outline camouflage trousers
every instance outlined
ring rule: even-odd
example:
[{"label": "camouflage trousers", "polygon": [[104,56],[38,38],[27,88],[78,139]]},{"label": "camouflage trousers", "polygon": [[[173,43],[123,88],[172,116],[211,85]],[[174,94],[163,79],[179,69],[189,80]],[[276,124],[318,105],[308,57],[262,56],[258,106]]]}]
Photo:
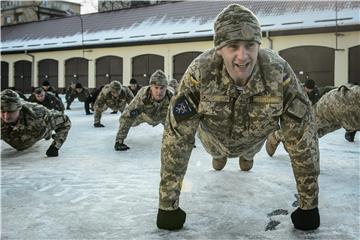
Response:
[{"label": "camouflage trousers", "polygon": [[198,129],[198,136],[204,147],[207,152],[214,158],[225,158],[223,157],[232,158],[242,157],[248,160],[253,160],[255,155],[260,151],[266,139],[266,137],[255,140],[251,145],[244,146],[240,144],[236,144],[232,145],[228,148],[226,148],[221,144],[217,143],[219,142],[213,138],[209,137],[208,133],[200,127]]},{"label": "camouflage trousers", "polygon": [[360,130],[360,86],[347,87],[343,86],[327,93],[316,103],[315,108],[316,121],[318,128],[318,132],[319,138],[323,136],[342,127],[349,131],[356,131]]}]

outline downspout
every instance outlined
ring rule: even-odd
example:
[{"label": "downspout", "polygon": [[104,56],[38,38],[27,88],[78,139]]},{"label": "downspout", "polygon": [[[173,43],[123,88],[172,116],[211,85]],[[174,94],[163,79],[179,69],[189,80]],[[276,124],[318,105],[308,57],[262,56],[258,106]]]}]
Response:
[{"label": "downspout", "polygon": [[24,53],[32,58],[32,67],[31,80],[32,86],[34,89],[35,81],[34,83],[35,75],[34,77],[35,69],[35,56],[27,52],[27,51],[26,49]]},{"label": "downspout", "polygon": [[272,49],[273,49],[273,40],[270,38],[269,31],[266,31],[266,38],[268,39],[269,43],[269,48]]}]

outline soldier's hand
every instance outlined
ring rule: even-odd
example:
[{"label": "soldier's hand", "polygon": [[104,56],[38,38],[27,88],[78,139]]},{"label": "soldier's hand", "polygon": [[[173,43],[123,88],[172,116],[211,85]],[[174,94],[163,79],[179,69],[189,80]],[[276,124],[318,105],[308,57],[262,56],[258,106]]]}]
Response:
[{"label": "soldier's hand", "polygon": [[51,145],[46,152],[46,155],[49,157],[54,157],[58,156],[58,149],[54,146]]},{"label": "soldier's hand", "polygon": [[157,227],[161,229],[172,230],[177,230],[182,228],[184,223],[185,223],[186,218],[186,214],[180,207],[177,209],[172,211],[168,211],[160,209],[158,210],[157,219]]},{"label": "soldier's hand", "polygon": [[125,144],[124,143],[116,142],[114,147],[116,151],[125,151],[129,149],[131,148],[129,147]]},{"label": "soldier's hand", "polygon": [[103,124],[99,123],[94,123],[94,127],[98,128],[99,127],[105,127]]},{"label": "soldier's hand", "polygon": [[320,225],[320,217],[319,212],[317,206],[315,209],[307,210],[305,210],[298,208],[291,214],[291,218],[295,228],[297,229],[304,230],[313,230],[317,229]]}]

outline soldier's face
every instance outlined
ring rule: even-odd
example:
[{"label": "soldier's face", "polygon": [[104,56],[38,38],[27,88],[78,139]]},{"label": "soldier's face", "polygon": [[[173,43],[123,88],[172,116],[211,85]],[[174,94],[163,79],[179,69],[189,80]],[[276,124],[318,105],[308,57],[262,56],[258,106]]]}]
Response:
[{"label": "soldier's face", "polygon": [[152,84],[151,87],[151,93],[154,100],[158,101],[162,100],[165,96],[167,87],[166,86],[156,85],[157,84]]},{"label": "soldier's face", "polygon": [[48,90],[50,86],[42,86],[45,91],[47,91]]},{"label": "soldier's face", "polygon": [[137,88],[137,84],[130,84],[130,88],[133,90],[135,90]]},{"label": "soldier's face", "polygon": [[6,123],[16,123],[19,117],[20,111],[18,110],[16,111],[1,111],[1,119]]},{"label": "soldier's face", "polygon": [[35,98],[36,98],[38,102],[43,102],[45,99],[45,92],[44,91],[38,94],[35,94]]},{"label": "soldier's face", "polygon": [[119,96],[119,92],[117,91],[111,91],[112,96],[117,97]]},{"label": "soldier's face", "polygon": [[222,56],[224,63],[226,69],[231,78],[235,81],[236,84],[241,85],[246,85],[247,82],[252,73],[253,70],[256,63],[259,50],[259,44],[254,41],[239,41],[226,45],[217,51],[218,55]]}]

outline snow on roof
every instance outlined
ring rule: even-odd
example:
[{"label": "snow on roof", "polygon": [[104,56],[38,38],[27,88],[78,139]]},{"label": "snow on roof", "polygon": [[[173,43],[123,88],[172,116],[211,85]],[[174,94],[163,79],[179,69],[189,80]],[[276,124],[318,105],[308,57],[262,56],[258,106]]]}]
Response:
[{"label": "snow on roof", "polygon": [[[225,7],[231,3],[225,1],[217,2],[213,1],[209,2],[200,1],[196,2],[184,1],[159,5],[77,16],[10,26],[2,27],[1,51],[6,52],[30,50],[50,49],[110,44],[135,43],[153,41],[165,41],[177,39],[187,39],[213,36],[213,24],[217,14]],[[360,2],[344,2],[322,1],[318,2],[294,1],[283,2],[279,1],[266,1],[262,2],[252,1],[237,2],[251,9],[259,18],[263,31],[274,31],[332,27],[336,25],[341,26],[360,25]]]}]

